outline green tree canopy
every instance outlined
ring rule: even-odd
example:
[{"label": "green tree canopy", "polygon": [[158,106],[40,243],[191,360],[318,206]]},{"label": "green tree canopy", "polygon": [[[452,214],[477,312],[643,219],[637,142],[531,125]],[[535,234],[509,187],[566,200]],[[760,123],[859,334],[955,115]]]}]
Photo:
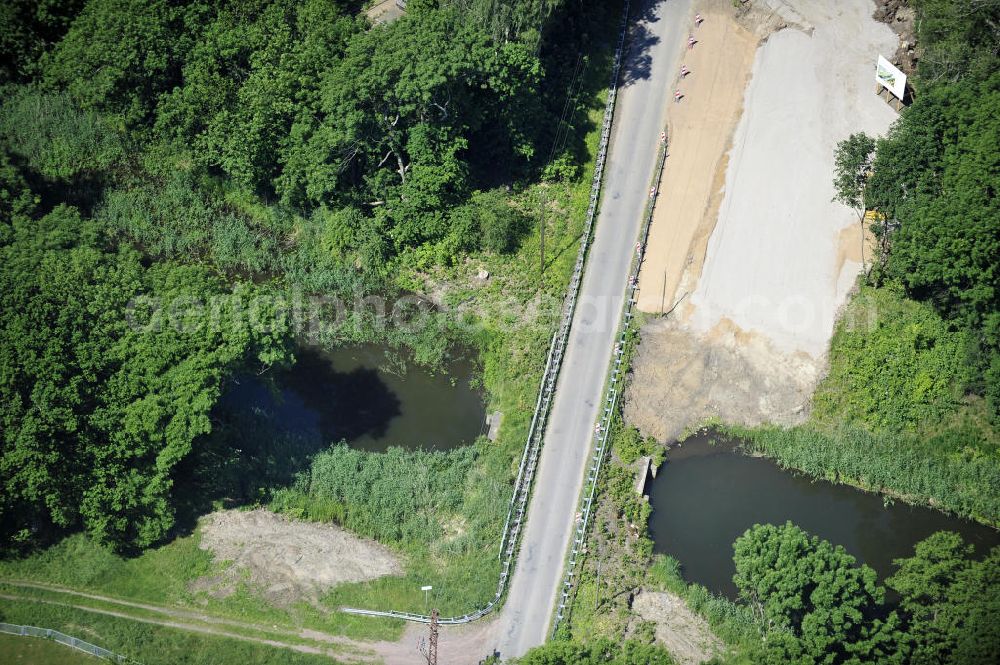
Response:
[{"label": "green tree canopy", "polygon": [[1000,548],[994,548],[986,558],[980,561],[972,559],[973,548],[963,542],[960,536],[952,532],[939,532],[917,544],[914,556],[894,562],[900,568],[886,583],[900,594],[900,609],[907,618],[907,629],[913,644],[912,662],[916,664],[985,664],[1000,661]]},{"label": "green tree canopy", "polygon": [[918,73],[921,80],[928,84],[953,82],[966,77],[978,79],[986,77],[997,70],[1000,63],[1000,2],[996,0],[913,0],[913,4],[918,13],[918,19],[916,23],[919,51]]},{"label": "green tree canopy", "polygon": [[45,83],[66,90],[87,109],[120,115],[130,127],[152,122],[159,96],[180,83],[183,58],[204,21],[208,6],[197,3],[187,5],[166,0],[89,0],[62,40],[40,60]]},{"label": "green tree canopy", "polygon": [[35,73],[37,59],[44,51],[61,38],[83,5],[83,0],[7,0],[0,4],[0,74],[0,83],[29,80]]},{"label": "green tree canopy", "polygon": [[0,518],[5,536],[26,542],[43,534],[47,525],[65,528],[83,525],[100,539],[124,547],[149,545],[167,534],[174,521],[171,493],[173,469],[211,429],[209,414],[218,398],[222,377],[244,362],[270,364],[284,359],[287,325],[277,312],[262,313],[269,326],[253,326],[237,299],[253,296],[253,287],[238,286],[231,294],[211,268],[164,263],[145,268],[137,251],[107,248],[104,229],[69,207],[61,205],[40,219],[14,216],[12,241],[0,249],[0,420],[3,432],[0,471],[4,490]]},{"label": "green tree canopy", "polygon": [[933,86],[923,92],[878,145],[871,178],[865,192],[867,205],[885,214],[885,224],[875,231],[889,240],[886,274],[902,283],[910,297],[931,303],[951,324],[972,330],[975,343],[970,359],[978,377],[974,389],[989,398],[995,415],[1000,413],[1000,200],[997,196],[997,184],[1000,180],[1000,116],[995,112],[1000,105],[1000,72],[986,79]]},{"label": "green tree canopy", "polygon": [[887,612],[883,606],[884,589],[876,584],[876,573],[867,566],[857,566],[855,559],[840,548],[809,534],[789,522],[782,526],[754,525],[734,542],[736,572],[734,579],[742,597],[752,604],[771,625],[789,629],[796,639],[777,639],[769,645],[773,658],[789,662],[822,662],[827,663],[872,662],[886,663],[903,662],[903,655],[897,643],[898,618],[894,612]]},{"label": "green tree canopy", "polygon": [[367,210],[378,209],[397,248],[446,236],[449,220],[444,210],[469,195],[468,153],[475,150],[474,140],[488,123],[507,128],[513,154],[530,155],[532,143],[520,130],[525,109],[513,106],[514,99],[528,99],[524,92],[539,81],[539,63],[518,43],[496,46],[476,26],[459,21],[455,11],[415,10],[388,26],[380,26],[356,37],[322,83],[319,117],[304,114],[296,123],[278,187],[286,200],[295,204],[348,202]]}]

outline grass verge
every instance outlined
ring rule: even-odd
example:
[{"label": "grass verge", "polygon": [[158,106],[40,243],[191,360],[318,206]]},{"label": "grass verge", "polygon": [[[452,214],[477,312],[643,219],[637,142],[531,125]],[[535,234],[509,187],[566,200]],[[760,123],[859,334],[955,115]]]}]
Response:
[{"label": "grass verge", "polygon": [[102,661],[97,657],[83,653],[68,646],[42,638],[0,634],[0,653],[4,654],[5,662],[14,665],[27,665],[43,663],[47,665],[99,665]]},{"label": "grass verge", "polygon": [[168,627],[151,625],[123,618],[104,616],[82,610],[44,604],[32,601],[4,599],[0,609],[4,621],[53,629],[75,636],[126,656],[145,665],[175,665],[179,663],[194,665],[317,665],[333,663],[328,655],[301,653],[284,648],[219,636],[200,634]]}]

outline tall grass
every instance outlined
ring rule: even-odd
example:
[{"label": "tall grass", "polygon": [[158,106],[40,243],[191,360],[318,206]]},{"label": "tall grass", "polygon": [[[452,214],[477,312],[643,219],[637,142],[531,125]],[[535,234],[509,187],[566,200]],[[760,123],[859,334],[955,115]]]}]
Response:
[{"label": "tall grass", "polygon": [[0,136],[13,152],[23,158],[34,169],[47,178],[68,179],[85,171],[96,171],[109,168],[124,155],[124,141],[120,133],[105,119],[92,112],[80,110],[66,92],[43,92],[32,87],[8,87],[4,92],[4,101],[0,109]]},{"label": "tall grass", "polygon": [[993,455],[980,453],[971,448],[954,450],[941,441],[903,434],[886,432],[875,434],[854,426],[845,425],[829,433],[809,426],[791,428],[765,427],[751,429],[730,426],[719,429],[743,439],[745,450],[775,459],[778,463],[830,481],[850,484],[868,490],[887,494],[912,503],[925,504],[994,526],[1000,525],[1000,466]]},{"label": "tall grass", "polygon": [[334,519],[355,533],[376,539],[383,543],[427,545],[441,537],[444,531],[442,521],[455,514],[461,506],[466,477],[474,460],[475,448],[465,447],[450,451],[415,451],[392,447],[384,453],[353,449],[342,443],[316,455],[308,472],[301,475],[291,488],[276,490],[272,505],[275,509],[301,517],[324,520]]}]

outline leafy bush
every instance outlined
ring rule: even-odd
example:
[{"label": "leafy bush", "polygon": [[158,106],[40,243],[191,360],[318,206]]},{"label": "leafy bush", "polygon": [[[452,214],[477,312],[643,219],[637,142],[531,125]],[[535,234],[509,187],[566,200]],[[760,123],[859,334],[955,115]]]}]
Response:
[{"label": "leafy bush", "polygon": [[107,169],[124,156],[122,136],[102,118],[93,112],[80,110],[66,92],[46,93],[31,87],[21,87],[5,91],[5,100],[0,111],[0,136],[12,152],[22,157],[39,173],[52,179],[68,179],[86,171],[96,172]]},{"label": "leafy bush", "polygon": [[475,194],[471,200],[478,210],[478,218],[482,249],[498,253],[505,253],[511,251],[514,247],[519,235],[523,232],[526,220],[518,211],[511,207],[501,192],[496,191]]},{"label": "leafy bush", "polygon": [[643,437],[640,431],[635,426],[623,426],[615,429],[613,446],[623,464],[630,465],[642,457],[651,457],[651,463],[654,469],[659,467],[666,458],[666,450],[664,445],[659,443],[654,437]]},{"label": "leafy bush", "polygon": [[854,298],[838,325],[831,347],[831,366],[829,374],[817,391],[814,400],[814,413],[818,420],[831,422],[846,421],[877,430],[915,430],[923,423],[938,423],[959,404],[972,374],[966,360],[968,339],[965,333],[953,331],[930,306],[906,299],[898,287],[891,286],[878,289],[867,288]]}]

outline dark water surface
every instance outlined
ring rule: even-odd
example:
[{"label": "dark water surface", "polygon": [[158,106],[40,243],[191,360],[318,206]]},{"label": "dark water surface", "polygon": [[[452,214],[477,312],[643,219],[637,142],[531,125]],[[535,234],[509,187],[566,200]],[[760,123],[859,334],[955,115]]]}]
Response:
[{"label": "dark water surface", "polygon": [[276,429],[328,444],[346,440],[351,447],[382,451],[391,445],[444,450],[471,443],[484,431],[485,409],[482,396],[469,384],[474,375],[474,364],[465,358],[452,361],[446,367],[447,373],[435,373],[406,360],[399,352],[377,344],[326,351],[307,347],[296,350],[297,363],[290,369],[271,376],[278,394],[264,377],[244,377],[228,387],[222,403],[229,409],[251,410],[265,414],[270,425]]},{"label": "dark water surface", "polygon": [[[754,523],[782,524],[788,520],[814,535],[840,545],[859,560],[874,568],[881,580],[893,573],[892,559],[912,556],[914,544],[941,529],[958,532],[982,554],[993,545],[1000,544],[1000,532],[967,520],[952,517],[928,508],[914,507],[898,502],[885,508],[881,497],[846,486],[819,481],[781,469],[770,460],[746,456],[734,451],[733,443],[718,435],[704,433],[691,438],[680,447],[671,450],[651,487],[650,500],[653,509],[650,525],[655,551],[674,556],[681,564],[686,579],[733,598],[737,592],[733,581],[732,542]],[[722,444],[712,447],[710,438]]]}]

